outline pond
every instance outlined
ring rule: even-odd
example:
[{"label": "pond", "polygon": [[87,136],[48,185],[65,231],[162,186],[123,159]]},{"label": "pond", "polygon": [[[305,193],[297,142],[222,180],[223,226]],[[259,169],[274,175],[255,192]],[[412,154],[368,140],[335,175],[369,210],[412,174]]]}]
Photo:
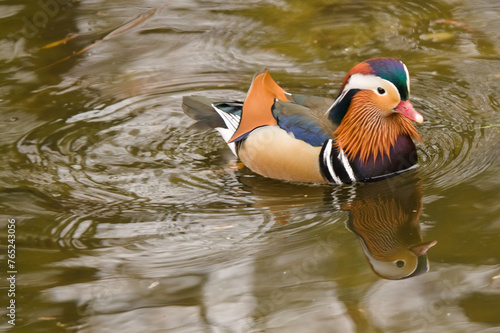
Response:
[{"label": "pond", "polygon": [[[0,4],[1,35],[0,62],[0,223],[1,265],[0,328],[20,332],[500,332],[500,74],[500,3],[496,0],[421,1],[261,0],[152,0],[140,1],[69,0],[5,1]],[[182,96],[202,95],[223,100],[243,100],[254,74],[266,68],[286,91],[335,98],[346,72],[359,61],[378,56],[390,56],[404,61],[410,71],[412,103],[425,119],[416,126],[424,141],[417,143],[419,167],[397,177],[375,183],[333,186],[285,182],[263,178],[240,165],[215,131],[200,130],[181,109]],[[385,268],[381,239],[392,257],[418,243],[433,245],[418,263],[418,275],[404,279]]]}]

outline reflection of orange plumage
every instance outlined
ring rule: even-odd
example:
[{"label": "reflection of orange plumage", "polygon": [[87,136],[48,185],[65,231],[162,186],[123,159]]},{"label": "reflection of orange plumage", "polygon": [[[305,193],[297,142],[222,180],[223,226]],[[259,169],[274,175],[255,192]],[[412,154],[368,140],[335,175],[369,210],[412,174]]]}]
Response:
[{"label": "reflection of orange plumage", "polygon": [[395,187],[394,192],[383,182],[360,190],[356,199],[347,208],[350,212],[349,227],[359,238],[366,256],[376,274],[389,279],[400,279],[424,273],[428,270],[426,251],[436,243],[436,241],[422,242],[419,218],[422,208],[421,193],[422,189],[420,183],[410,186]]},{"label": "reflection of orange plumage", "polygon": [[[304,211],[337,213],[339,208],[350,214],[346,226],[358,239],[366,258],[374,272],[381,277],[389,279],[402,279],[417,276],[428,271],[427,250],[434,245],[436,241],[423,242],[419,221],[422,210],[422,182],[416,178],[416,171],[408,174],[378,182],[349,186],[336,187],[333,193],[331,187],[323,186],[312,186],[282,182],[261,177],[243,177],[239,178],[244,187],[244,195],[251,194],[253,207],[269,214],[277,225],[283,226],[291,222],[297,223],[297,215],[302,217]],[[346,235],[338,232],[339,240]],[[336,264],[326,259],[326,264]],[[337,230],[331,234],[335,239]],[[349,241],[355,239],[350,234]]]}]

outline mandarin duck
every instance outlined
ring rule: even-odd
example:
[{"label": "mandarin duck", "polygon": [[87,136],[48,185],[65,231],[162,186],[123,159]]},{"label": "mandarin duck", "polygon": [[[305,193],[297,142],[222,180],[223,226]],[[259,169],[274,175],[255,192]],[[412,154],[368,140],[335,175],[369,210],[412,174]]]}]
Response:
[{"label": "mandarin duck", "polygon": [[343,205],[342,209],[349,211],[349,218],[346,224],[347,228],[355,234],[359,240],[366,258],[372,269],[378,276],[388,279],[403,279],[421,275],[429,270],[427,251],[438,242],[434,240],[423,242],[419,220],[422,209],[422,184],[418,180],[409,184],[380,182],[357,188],[356,195],[352,200]]},{"label": "mandarin duck", "polygon": [[389,177],[412,168],[417,162],[417,153],[412,139],[421,140],[412,122],[422,123],[423,118],[413,107],[409,100],[410,80],[407,68],[402,62],[392,58],[374,58],[362,62],[351,69],[345,77],[338,96],[335,100],[313,96],[288,93],[275,82],[267,71],[255,76],[244,102],[222,102],[199,96],[184,96],[183,109],[186,114],[204,124],[214,128],[220,133],[235,155],[249,168],[262,176],[290,181],[337,184],[372,181]]}]

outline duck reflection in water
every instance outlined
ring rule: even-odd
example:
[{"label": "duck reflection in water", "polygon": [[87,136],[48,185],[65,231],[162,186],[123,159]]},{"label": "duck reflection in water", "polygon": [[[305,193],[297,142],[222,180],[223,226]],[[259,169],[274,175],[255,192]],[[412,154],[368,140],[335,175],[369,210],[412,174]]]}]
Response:
[{"label": "duck reflection in water", "polygon": [[401,184],[402,180],[397,177],[386,181],[369,184],[359,187],[356,192],[356,198],[341,208],[350,212],[347,228],[357,236],[362,246],[365,255],[373,271],[382,278],[391,279],[403,279],[420,275],[430,270],[426,253],[429,248],[435,245],[436,241],[423,242],[420,228],[419,219],[422,209],[422,186],[420,181]]},{"label": "duck reflection in water", "polygon": [[376,182],[336,187],[332,194],[332,187],[319,186],[307,186],[276,181],[258,177],[243,177],[239,179],[258,200],[252,206],[271,213],[274,221],[280,225],[287,225],[298,210],[315,208],[319,211],[331,210],[333,197],[333,205],[349,213],[349,217],[346,225],[348,230],[354,233],[360,242],[364,253],[373,271],[380,277],[394,280],[414,277],[429,271],[429,266],[426,251],[436,244],[436,241],[423,242],[419,220],[422,209],[422,184],[414,170],[406,174]]}]

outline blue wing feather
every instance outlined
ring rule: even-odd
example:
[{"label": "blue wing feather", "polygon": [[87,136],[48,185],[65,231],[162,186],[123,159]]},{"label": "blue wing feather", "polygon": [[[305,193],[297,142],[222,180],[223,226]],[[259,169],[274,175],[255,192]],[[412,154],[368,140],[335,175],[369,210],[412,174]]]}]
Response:
[{"label": "blue wing feather", "polygon": [[315,111],[305,106],[288,102],[276,101],[273,108],[273,114],[277,121],[279,127],[294,135],[296,139],[299,139],[308,143],[313,146],[322,146],[324,142],[331,138],[334,130],[334,127],[330,120],[325,117],[323,113]]}]

